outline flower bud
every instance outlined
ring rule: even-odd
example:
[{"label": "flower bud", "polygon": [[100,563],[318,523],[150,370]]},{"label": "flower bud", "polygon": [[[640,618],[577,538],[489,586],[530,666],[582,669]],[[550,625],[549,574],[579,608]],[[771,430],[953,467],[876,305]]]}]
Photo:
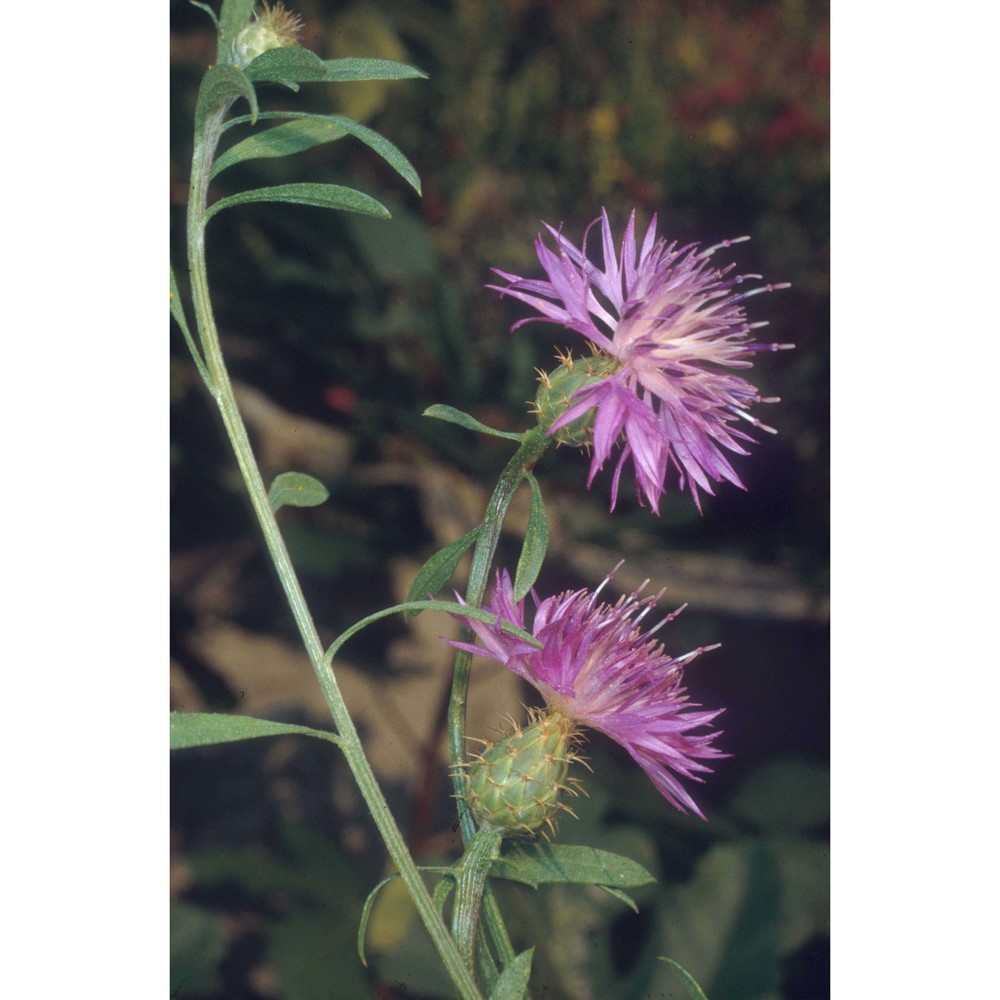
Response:
[{"label": "flower bud", "polygon": [[499,741],[487,745],[485,750],[467,765],[469,776],[466,800],[479,826],[501,831],[504,837],[532,836],[545,825],[554,833],[556,817],[559,811],[573,812],[559,801],[563,790],[575,796],[574,779],[567,780],[568,765],[574,760],[575,726],[572,720],[555,711],[545,710],[532,714],[530,725],[523,729],[515,726],[514,731]]},{"label": "flower bud", "polygon": [[236,37],[233,46],[236,65],[243,68],[264,52],[277,48],[295,45],[303,23],[298,15],[288,10],[279,2],[273,8],[265,1],[260,8],[254,12],[254,18]]},{"label": "flower bud", "polygon": [[[603,380],[621,368],[620,362],[608,356],[597,355],[577,360],[568,354],[559,356],[560,366],[550,373],[542,373],[540,377],[541,386],[536,397],[536,407],[542,429],[549,430],[554,422],[574,404],[573,395],[579,390]],[[596,409],[591,409],[575,420],[558,430],[552,435],[558,443],[578,447],[590,444]]]}]

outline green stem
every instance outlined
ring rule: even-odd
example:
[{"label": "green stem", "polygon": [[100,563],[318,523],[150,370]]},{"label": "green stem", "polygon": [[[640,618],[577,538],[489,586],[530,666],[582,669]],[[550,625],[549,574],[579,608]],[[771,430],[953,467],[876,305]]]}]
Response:
[{"label": "green stem", "polygon": [[500,831],[484,828],[477,831],[467,846],[456,880],[456,895],[452,918],[452,933],[463,957],[470,966],[475,956],[476,933],[483,894],[486,887],[488,874],[493,862],[498,858],[502,835]]},{"label": "green stem", "polygon": [[434,904],[391,813],[365,755],[360,740],[331,668],[325,662],[322,646],[269,501],[231,385],[222,354],[209,294],[205,253],[205,230],[208,186],[212,162],[229,104],[210,114],[195,144],[187,219],[188,259],[196,320],[211,383],[210,390],[215,398],[272,560],[343,745],[344,755],[387,849],[463,1000],[482,1000],[470,964],[466,964]]},{"label": "green stem", "polygon": [[[544,431],[536,427],[524,433],[521,445],[504,470],[489,502],[474,552],[465,599],[468,606],[480,608],[505,516],[511,500],[527,473],[531,471],[550,443]],[[463,841],[468,845],[476,833],[475,823],[465,802],[466,782],[464,769],[453,766],[464,761],[466,749],[466,716],[471,654],[461,649],[456,656],[448,714],[449,745],[453,780]],[[500,913],[499,906],[488,888],[482,899],[485,923],[489,928],[503,966],[514,960],[515,954]],[[474,637],[470,629],[464,628],[461,635],[462,641],[470,642]]]}]

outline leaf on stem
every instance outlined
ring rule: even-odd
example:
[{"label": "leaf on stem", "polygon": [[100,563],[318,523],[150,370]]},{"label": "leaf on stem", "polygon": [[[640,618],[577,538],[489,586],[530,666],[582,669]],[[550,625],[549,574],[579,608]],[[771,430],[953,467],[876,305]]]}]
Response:
[{"label": "leaf on stem", "polygon": [[597,888],[601,889],[608,894],[622,902],[636,913],[640,912],[635,902],[630,896],[619,889],[604,885],[598,885]]},{"label": "leaf on stem", "polygon": [[[466,552],[476,540],[483,525],[478,525],[460,539],[431,556],[419,570],[409,588],[406,598],[407,602],[425,599],[439,592],[452,576],[458,563]],[[409,610],[403,613],[406,621],[412,620],[421,610]]]},{"label": "leaf on stem", "polygon": [[252,15],[256,0],[223,0],[218,24],[219,28],[219,46],[218,61],[221,62],[231,54],[233,44],[237,36],[248,23]]},{"label": "leaf on stem", "polygon": [[591,884],[607,888],[627,888],[641,886],[655,881],[652,875],[642,866],[628,858],[609,852],[584,846],[536,843],[513,848],[492,864],[490,875],[524,883],[534,888],[545,883],[568,883]]},{"label": "leaf on stem", "polygon": [[342,741],[336,734],[307,727],[244,716],[238,716],[214,713],[170,712],[170,746],[172,750],[225,743],[270,736],[293,734],[308,735],[340,745]]},{"label": "leaf on stem", "polygon": [[549,539],[549,529],[544,503],[537,480],[532,474],[528,473],[526,477],[530,486],[531,494],[529,516],[524,541],[515,576],[513,595],[515,601],[521,601],[534,585],[544,561]]},{"label": "leaf on stem", "polygon": [[217,176],[222,170],[239,163],[258,158],[271,158],[294,154],[321,144],[337,140],[348,134],[354,135],[377,153],[419,193],[421,192],[419,176],[405,155],[391,142],[373,130],[345,116],[335,115],[327,116],[304,114],[292,116],[294,120],[249,137],[220,155],[213,166],[212,177]]},{"label": "leaf on stem", "polygon": [[306,507],[317,506],[325,502],[330,495],[324,485],[316,479],[308,475],[295,472],[287,472],[276,476],[268,491],[268,496],[273,512],[283,506]]},{"label": "leaf on stem", "polygon": [[376,897],[380,890],[401,876],[396,872],[381,880],[369,893],[365,901],[359,923],[357,943],[358,954],[363,965],[367,968],[367,962],[364,951],[364,944],[368,924]]},{"label": "leaf on stem", "polygon": [[205,75],[200,86],[195,115],[195,133],[196,141],[201,139],[206,120],[222,106],[230,104],[240,98],[246,99],[251,106],[251,122],[255,121],[259,111],[256,94],[253,86],[246,74],[234,65],[220,63],[209,70]]},{"label": "leaf on stem", "polygon": [[356,190],[335,184],[293,183],[246,191],[220,200],[211,206],[205,214],[206,221],[223,209],[237,205],[260,202],[273,202],[297,204],[355,212],[385,219],[392,218],[389,212],[380,202]]},{"label": "leaf on stem", "polygon": [[412,66],[392,60],[371,58],[349,58],[324,61],[309,50],[299,46],[288,46],[270,50],[261,54],[246,67],[246,75],[255,82],[267,82],[280,83],[297,90],[297,83],[316,82],[364,82],[376,80],[397,80],[426,78],[427,74]]},{"label": "leaf on stem", "polygon": [[521,443],[522,435],[511,432],[504,432],[489,427],[470,415],[453,407],[442,404],[434,404],[423,411],[423,416],[429,417],[456,424],[464,428],[493,436],[515,441]]},{"label": "leaf on stem", "polygon": [[495,986],[489,995],[489,1000],[523,1000],[529,982],[534,948],[530,948],[520,954],[504,969]]},{"label": "leaf on stem", "polygon": [[678,963],[672,959],[663,956],[659,956],[659,960],[664,961],[674,970],[684,986],[690,1000],[708,1000],[705,994],[691,975]]},{"label": "leaf on stem", "polygon": [[211,389],[214,384],[189,327],[179,293],[174,272],[171,265],[170,270],[170,313],[180,328],[183,336],[197,368],[205,384]]}]

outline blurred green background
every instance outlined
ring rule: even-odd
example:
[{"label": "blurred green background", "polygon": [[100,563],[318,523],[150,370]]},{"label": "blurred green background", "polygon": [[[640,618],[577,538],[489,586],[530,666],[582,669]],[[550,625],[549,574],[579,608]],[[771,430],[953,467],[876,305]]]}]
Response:
[{"label": "blurred green background", "polygon": [[[561,827],[560,840],[617,850],[647,865],[659,883],[637,893],[638,915],[598,890],[566,887],[503,892],[517,944],[537,944],[533,995],[558,1000],[684,996],[659,954],[678,959],[714,1000],[821,1000],[829,995],[828,284],[828,5],[819,2],[397,1],[349,4],[300,0],[304,43],[322,56],[369,55],[407,60],[430,73],[427,81],[262,90],[262,107],[344,112],[376,128],[403,149],[423,178],[422,200],[365,147],[348,138],[287,159],[248,162],[220,175],[217,194],[298,179],[350,184],[384,201],[394,214],[390,223],[293,206],[251,206],[219,214],[209,229],[209,272],[224,346],[266,479],[292,468],[325,482],[332,499],[315,510],[282,510],[282,521],[323,639],[401,598],[421,561],[474,526],[511,447],[419,416],[430,403],[447,402],[501,429],[523,430],[536,374],[571,337],[548,325],[508,331],[527,309],[484,289],[492,265],[527,276],[540,274],[531,243],[544,219],[576,239],[605,205],[618,236],[633,206],[671,239],[708,243],[748,233],[754,239],[728,252],[739,268],[793,288],[751,300],[751,318],[771,321],[761,338],[796,342],[797,351],[763,356],[750,380],[783,401],[759,414],[780,431],[734,462],[749,491],[722,485],[699,516],[687,495],[668,494],[659,520],[637,505],[629,479],[613,517],[608,515],[609,470],[585,492],[586,456],[562,448],[546,455],[537,471],[551,509],[552,541],[539,592],[595,585],[622,556],[628,560],[614,583],[627,591],[647,577],[667,590],[662,609],[691,605],[661,636],[672,653],[720,640],[724,644],[688,670],[693,701],[725,709],[719,746],[730,754],[694,793],[709,821],[687,819],[666,805],[624,752],[601,737],[590,741],[589,797]],[[387,890],[372,916],[367,970],[354,954],[357,922],[366,893],[386,872],[384,851],[334,750],[289,737],[172,755],[172,995],[193,1000],[428,998],[452,995],[404,894]],[[322,726],[328,720],[263,548],[215,413],[174,329],[172,339],[172,708],[233,711]],[[400,824],[419,857],[431,864],[454,856],[457,845],[442,734],[449,656],[440,639],[453,625],[427,616],[373,626],[345,648],[341,681]],[[178,0],[171,3],[171,255],[183,287],[183,224],[194,100],[201,75],[214,59],[215,33],[205,13]],[[532,696],[499,667],[477,663],[469,733],[487,735]],[[499,551],[513,565],[527,505],[522,497]]]}]

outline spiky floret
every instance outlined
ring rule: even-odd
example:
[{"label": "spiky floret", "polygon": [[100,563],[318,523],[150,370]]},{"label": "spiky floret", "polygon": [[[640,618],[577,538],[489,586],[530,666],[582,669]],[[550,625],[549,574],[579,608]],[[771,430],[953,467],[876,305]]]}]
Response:
[{"label": "spiky floret", "polygon": [[468,772],[466,800],[478,825],[501,831],[505,837],[533,836],[540,831],[555,834],[557,814],[564,812],[575,815],[561,799],[563,793],[578,795],[578,780],[567,775],[570,764],[579,758],[574,751],[577,743],[576,727],[573,721],[561,713],[549,710],[530,710],[528,725],[523,728],[514,723],[513,731],[495,742],[487,743],[483,751],[461,766]]}]

